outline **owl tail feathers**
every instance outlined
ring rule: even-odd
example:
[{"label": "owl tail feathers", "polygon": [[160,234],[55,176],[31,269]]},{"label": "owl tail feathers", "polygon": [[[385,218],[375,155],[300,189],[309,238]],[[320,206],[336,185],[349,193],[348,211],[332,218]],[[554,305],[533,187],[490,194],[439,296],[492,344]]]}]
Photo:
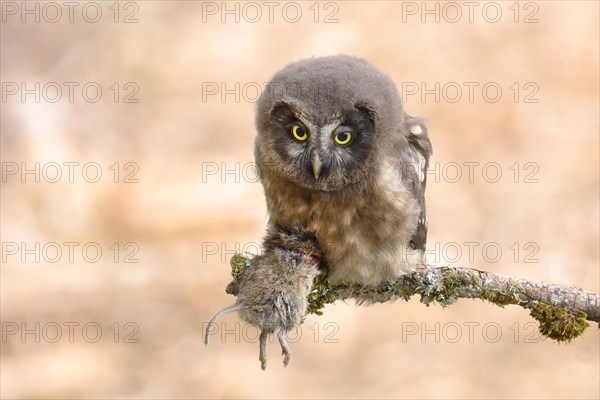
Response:
[{"label": "owl tail feathers", "polygon": [[211,333],[213,325],[221,316],[234,312],[238,311],[242,307],[238,304],[236,303],[223,309],[219,311],[212,317],[207,326],[205,332],[204,338],[204,342],[205,346],[208,346],[208,338],[210,333]]}]

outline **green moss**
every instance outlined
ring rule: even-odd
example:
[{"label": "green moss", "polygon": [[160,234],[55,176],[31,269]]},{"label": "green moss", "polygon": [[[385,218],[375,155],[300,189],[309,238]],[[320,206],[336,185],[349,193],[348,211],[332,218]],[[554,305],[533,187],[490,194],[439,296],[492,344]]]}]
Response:
[{"label": "green moss", "polygon": [[586,320],[587,316],[583,311],[572,311],[566,308],[549,305],[542,303],[537,303],[529,314],[540,323],[539,330],[541,334],[545,336],[560,342],[570,342],[575,338],[581,335],[589,325]]},{"label": "green moss", "polygon": [[507,286],[506,290],[489,289],[482,292],[480,297],[502,308],[507,305],[514,304],[520,304],[520,299],[517,293],[521,293],[522,291],[518,283],[514,282],[510,282]]},{"label": "green moss", "polygon": [[433,273],[427,273],[424,277],[421,275],[415,277],[415,282],[420,282],[415,291],[421,295],[420,301],[428,306],[432,303],[437,302],[443,306],[447,306],[455,303],[460,296],[456,289],[462,283],[458,281],[457,275],[453,269],[446,267],[441,267],[441,275]]},{"label": "green moss", "polygon": [[234,280],[236,280],[241,272],[243,271],[246,266],[246,264],[249,260],[250,259],[240,254],[236,253],[232,257],[230,261],[231,271],[232,276]]},{"label": "green moss", "polygon": [[404,285],[401,280],[396,282],[388,282],[381,285],[375,289],[369,288],[365,288],[363,294],[362,292],[360,298],[366,301],[381,303],[393,301],[399,298],[403,298],[404,300],[408,300],[416,293],[406,285]]},{"label": "green moss", "polygon": [[329,282],[324,274],[320,274],[315,279],[310,293],[308,297],[308,313],[319,315],[319,316],[323,314],[322,310],[326,304],[334,303],[338,297],[337,292]]},{"label": "green moss", "polygon": [[240,254],[235,253],[232,257],[230,261],[231,273],[233,280],[227,285],[226,289],[226,293],[231,294],[237,297],[239,286],[239,280],[241,275],[250,259]]}]

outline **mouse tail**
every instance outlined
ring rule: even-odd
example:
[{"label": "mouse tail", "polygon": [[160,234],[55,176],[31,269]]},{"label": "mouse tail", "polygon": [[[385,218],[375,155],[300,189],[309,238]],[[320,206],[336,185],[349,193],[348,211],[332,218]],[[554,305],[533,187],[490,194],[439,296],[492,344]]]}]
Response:
[{"label": "mouse tail", "polygon": [[234,312],[238,311],[241,307],[240,305],[236,303],[223,309],[219,311],[212,317],[207,326],[205,332],[204,339],[204,343],[207,347],[208,343],[208,337],[210,332],[213,325],[221,316]]}]

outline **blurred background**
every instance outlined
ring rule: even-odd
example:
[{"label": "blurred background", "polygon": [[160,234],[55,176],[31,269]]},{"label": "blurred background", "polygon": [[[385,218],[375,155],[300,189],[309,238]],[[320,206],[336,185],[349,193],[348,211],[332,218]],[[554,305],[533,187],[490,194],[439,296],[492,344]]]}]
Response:
[{"label": "blurred background", "polygon": [[257,330],[240,322],[234,314],[223,318],[206,349],[201,341],[203,327],[215,311],[235,301],[223,291],[230,279],[229,259],[234,252],[257,253],[266,221],[265,201],[252,166],[255,100],[274,73],[288,63],[302,58],[343,53],[364,57],[395,79],[409,114],[426,117],[434,149],[427,195],[430,262],[469,266],[528,279],[574,285],[599,293],[599,2],[575,1],[466,3],[363,1],[341,2],[225,2],[167,1],[54,3],[4,1],[1,5],[1,145],[2,167],[1,216],[1,397],[6,398],[457,398],[599,398],[600,338],[596,324],[568,346],[541,339],[527,311],[511,306],[503,309],[478,301],[463,300],[446,309],[421,305],[417,299],[365,307],[343,302],[328,306],[323,316],[308,316],[299,331],[290,333],[292,361],[284,370],[276,341],[269,342],[267,372],[259,370]]}]

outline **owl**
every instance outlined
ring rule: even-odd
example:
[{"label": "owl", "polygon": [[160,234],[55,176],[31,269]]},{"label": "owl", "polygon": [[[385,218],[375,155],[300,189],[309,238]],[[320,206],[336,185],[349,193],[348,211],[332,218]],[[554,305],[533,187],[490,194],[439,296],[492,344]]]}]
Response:
[{"label": "owl", "polygon": [[427,232],[425,200],[426,174],[432,148],[424,121],[404,113],[401,97],[392,79],[365,60],[357,57],[339,55],[302,60],[288,65],[274,75],[257,101],[256,122],[255,161],[266,199],[269,229],[291,230],[300,225],[315,236],[322,251],[329,280],[334,283],[374,286],[396,279],[423,261]]}]

